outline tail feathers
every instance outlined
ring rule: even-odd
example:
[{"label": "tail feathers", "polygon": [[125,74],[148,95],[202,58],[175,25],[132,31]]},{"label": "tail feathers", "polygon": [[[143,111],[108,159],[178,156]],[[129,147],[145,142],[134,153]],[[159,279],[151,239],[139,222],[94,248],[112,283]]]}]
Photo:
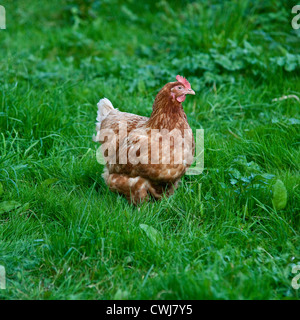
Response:
[{"label": "tail feathers", "polygon": [[94,134],[93,139],[95,142],[99,141],[99,139],[101,123],[108,115],[110,112],[110,111],[114,110],[114,108],[111,102],[106,98],[104,98],[100,100],[97,105],[98,107],[97,116],[96,121],[97,119],[96,128],[97,133],[96,137]]},{"label": "tail feathers", "polygon": [[107,98],[104,98],[100,100],[97,105],[98,106],[97,119],[96,119],[98,123],[100,123],[104,120],[111,110],[115,109],[114,108],[112,104]]}]

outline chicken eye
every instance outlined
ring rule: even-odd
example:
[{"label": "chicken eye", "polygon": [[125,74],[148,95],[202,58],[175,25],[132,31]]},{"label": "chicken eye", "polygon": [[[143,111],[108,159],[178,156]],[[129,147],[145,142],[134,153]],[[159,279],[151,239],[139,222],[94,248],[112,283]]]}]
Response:
[{"label": "chicken eye", "polygon": [[177,88],[180,90],[183,88],[180,86]]}]

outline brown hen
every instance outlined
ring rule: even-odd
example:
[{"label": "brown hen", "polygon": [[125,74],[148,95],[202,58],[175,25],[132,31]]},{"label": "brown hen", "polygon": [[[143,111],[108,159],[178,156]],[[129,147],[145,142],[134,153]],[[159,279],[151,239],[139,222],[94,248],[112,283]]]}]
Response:
[{"label": "brown hen", "polygon": [[129,202],[136,204],[147,200],[151,197],[158,200],[164,195],[169,196],[173,194],[178,185],[181,178],[192,163],[195,149],[194,138],[185,113],[181,105],[187,94],[195,94],[187,80],[180,76],[176,76],[176,82],[167,83],[159,92],[154,101],[152,114],[149,118],[119,111],[115,109],[109,100],[105,98],[100,100],[98,104],[98,112],[96,128],[97,134],[92,140],[102,143],[101,149],[106,165],[103,175],[104,180],[111,190],[125,195]]}]

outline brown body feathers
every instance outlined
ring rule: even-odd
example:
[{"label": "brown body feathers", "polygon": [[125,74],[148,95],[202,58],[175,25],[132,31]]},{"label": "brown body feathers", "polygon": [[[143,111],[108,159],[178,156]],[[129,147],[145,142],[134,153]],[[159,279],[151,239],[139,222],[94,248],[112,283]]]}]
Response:
[{"label": "brown body feathers", "polygon": [[[108,99],[101,99],[98,105],[97,134],[94,140],[102,143],[102,151],[106,162],[106,166],[103,176],[104,180],[111,190],[125,195],[127,199],[135,204],[146,201],[151,197],[161,199],[163,195],[170,196],[178,186],[180,180],[192,162],[195,148],[193,136],[181,103],[185,98],[185,94],[195,94],[186,79],[177,76],[181,81],[167,83],[159,92],[154,101],[152,114],[149,118],[119,111],[113,107]],[[169,149],[164,147],[163,141],[169,142]],[[175,137],[170,137],[169,133],[176,133]],[[103,134],[103,131],[109,131],[110,135]],[[105,146],[112,147],[109,152]]]}]

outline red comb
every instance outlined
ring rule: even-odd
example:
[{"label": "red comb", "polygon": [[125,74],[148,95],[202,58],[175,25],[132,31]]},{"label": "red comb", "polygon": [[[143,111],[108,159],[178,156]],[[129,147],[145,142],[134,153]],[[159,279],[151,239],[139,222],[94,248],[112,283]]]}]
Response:
[{"label": "red comb", "polygon": [[191,89],[191,86],[187,79],[179,75],[177,75],[176,78],[177,81],[182,83],[184,86],[185,87],[188,89]]}]

